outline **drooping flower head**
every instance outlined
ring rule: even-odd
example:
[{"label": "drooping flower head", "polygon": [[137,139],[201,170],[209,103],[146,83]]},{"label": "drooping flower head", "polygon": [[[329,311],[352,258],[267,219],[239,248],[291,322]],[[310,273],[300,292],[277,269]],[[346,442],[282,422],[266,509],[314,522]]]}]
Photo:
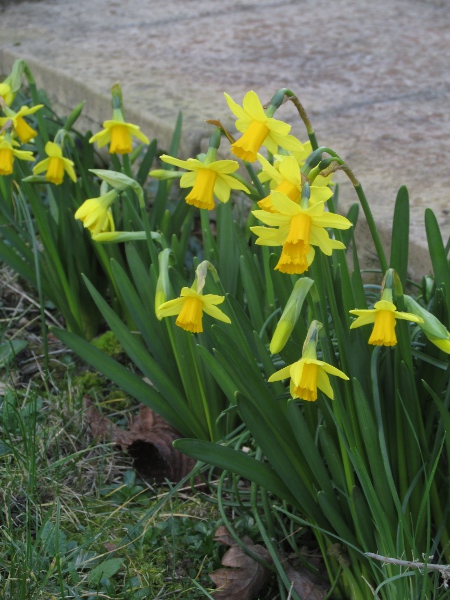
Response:
[{"label": "drooping flower head", "polygon": [[235,125],[236,129],[244,135],[231,145],[231,151],[240,159],[251,162],[256,160],[259,149],[264,145],[273,155],[277,152],[279,147],[292,151],[301,151],[303,147],[302,143],[296,138],[290,134],[291,126],[266,114],[260,100],[254,91],[248,91],[244,98],[242,107],[232,100],[230,96],[225,93],[226,100],[230,109],[237,118]]},{"label": "drooping flower head", "polygon": [[345,380],[349,379],[347,375],[335,367],[323,361],[317,359],[317,354],[316,349],[318,338],[318,332],[322,325],[318,321],[313,321],[309,329],[303,348],[302,357],[296,362],[281,369],[269,377],[268,381],[271,382],[282,380],[290,377],[290,393],[293,399],[298,398],[308,401],[313,401],[317,400],[317,389],[321,390],[327,396],[333,400],[334,394],[328,375],[330,374],[339,377]]},{"label": "drooping flower head", "polygon": [[346,249],[343,243],[331,238],[325,228],[347,229],[351,226],[351,222],[343,216],[324,211],[324,203],[320,202],[305,208],[289,199],[286,195],[280,192],[272,192],[270,198],[276,213],[270,213],[263,210],[252,211],[255,217],[270,227],[255,226],[250,228],[259,237],[255,242],[260,245],[275,246],[283,246],[279,262],[275,268],[285,273],[294,274],[300,274],[306,271],[313,260],[315,252],[313,246],[318,246],[324,254],[331,255],[334,249]]},{"label": "drooping flower head", "polygon": [[197,159],[190,158],[186,161],[182,160],[166,155],[162,155],[161,158],[164,162],[180,167],[189,171],[182,176],[180,180],[180,187],[185,188],[192,187],[191,191],[186,197],[186,202],[198,208],[214,210],[214,196],[223,203],[228,202],[230,195],[232,189],[236,190],[240,190],[248,192],[248,188],[241,182],[231,175],[239,168],[239,164],[235,161],[231,160],[222,160],[209,162],[203,162]]},{"label": "drooping flower head", "polygon": [[6,122],[10,120],[14,129],[14,131],[22,143],[27,143],[37,135],[37,131],[30,126],[23,117],[33,114],[44,106],[43,103],[32,107],[22,106],[17,113],[5,106],[5,112],[6,116],[0,118],[0,126],[3,126]]},{"label": "drooping flower head", "polygon": [[373,309],[355,309],[348,312],[358,317],[349,327],[352,329],[369,324],[374,324],[373,330],[369,339],[369,344],[381,346],[393,346],[397,344],[397,339],[395,329],[397,319],[407,320],[416,323],[424,323],[421,317],[411,313],[397,311],[396,306],[393,302],[393,289],[395,288],[397,293],[402,294],[401,285],[399,278],[394,269],[388,269],[383,279],[382,286],[381,299],[375,303]]},{"label": "drooping flower head", "polygon": [[115,231],[114,221],[110,207],[118,196],[117,191],[113,189],[99,197],[86,200],[78,209],[75,214],[75,218],[81,220],[85,228],[89,229],[93,236],[102,232]]},{"label": "drooping flower head", "polygon": [[32,172],[36,175],[45,171],[46,171],[45,177],[48,181],[57,185],[61,185],[65,171],[71,179],[76,183],[77,179],[74,169],[74,162],[64,157],[60,146],[53,142],[46,142],[45,151],[48,157],[35,165]]},{"label": "drooping flower head", "polygon": [[[292,155],[278,155],[275,165],[271,165],[261,154],[258,154],[258,159],[261,164],[263,171],[262,173],[270,178],[270,186],[272,190],[284,193],[293,201],[299,203],[303,184],[299,164],[296,158]],[[325,202],[332,196],[332,192],[326,183],[322,182],[318,186],[315,183],[310,186],[310,194],[309,205],[319,202]],[[257,203],[260,208],[269,212],[276,212],[272,204],[270,194]],[[268,181],[266,177],[259,177],[260,181],[264,180]]]},{"label": "drooping flower head", "polygon": [[18,143],[11,139],[9,132],[4,136],[0,136],[0,175],[12,175],[14,158],[27,161],[34,161],[33,153],[30,151],[17,150]]},{"label": "drooping flower head", "polygon": [[[155,305],[156,315],[159,320],[165,317],[177,315],[176,325],[187,331],[194,333],[199,333],[203,332],[203,325],[202,321],[204,312],[214,318],[227,323],[231,322],[228,316],[219,309],[217,305],[222,303],[226,297],[212,294],[203,295],[203,289],[205,284],[206,274],[209,269],[217,278],[214,267],[207,261],[203,261],[196,269],[196,276],[193,284],[191,288],[183,287],[179,298],[167,301],[158,305],[155,298]],[[161,297],[162,289],[160,285],[161,289],[157,290],[157,297]]]}]

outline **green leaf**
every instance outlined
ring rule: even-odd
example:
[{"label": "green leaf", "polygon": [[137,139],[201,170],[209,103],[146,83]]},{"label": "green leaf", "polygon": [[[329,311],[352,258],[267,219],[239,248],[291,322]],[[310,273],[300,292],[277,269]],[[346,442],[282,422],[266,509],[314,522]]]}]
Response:
[{"label": "green leaf", "polygon": [[436,281],[436,287],[440,287],[442,283],[447,291],[447,308],[449,314],[450,312],[450,295],[448,292],[450,289],[450,268],[438,223],[432,210],[428,207],[425,211],[425,224],[430,256]]},{"label": "green leaf", "polygon": [[154,138],[148,147],[140,165],[136,178],[137,182],[142,186],[143,186],[147,178],[150,169],[156,154],[157,148],[157,142]]},{"label": "green leaf", "polygon": [[312,493],[312,484],[310,473],[298,459],[299,450],[295,439],[291,433],[289,422],[285,415],[281,404],[261,402],[260,397],[254,397],[250,399],[238,394],[237,399],[239,411],[245,423],[253,435],[257,443],[272,466],[296,498],[296,506],[300,507],[302,511],[316,522],[324,526],[329,526]]},{"label": "green leaf", "polygon": [[391,246],[390,267],[397,271],[403,287],[405,287],[406,283],[408,263],[409,237],[409,225],[410,221],[409,200],[408,189],[403,185],[399,190],[396,199],[392,229]]},{"label": "green leaf", "polygon": [[95,567],[89,574],[88,579],[90,584],[97,584],[104,578],[108,579],[116,574],[122,566],[123,562],[123,559],[113,558],[104,561]]},{"label": "green leaf", "polygon": [[20,353],[28,344],[28,342],[21,340],[13,340],[0,343],[0,368],[9,365],[18,353]]},{"label": "green leaf", "polygon": [[102,352],[80,337],[64,330],[51,327],[52,333],[86,362],[140,402],[153,409],[170,423],[183,435],[196,435],[195,431],[190,428],[189,423],[190,419],[185,419],[178,410],[173,409],[167,401],[156,389],[146,383],[136,374]]},{"label": "green leaf", "polygon": [[201,440],[187,439],[178,439],[173,444],[179,451],[196,459],[229,471],[256,483],[293,505],[299,505],[295,498],[271,466],[261,462],[244,453],[228,447]]},{"label": "green leaf", "polygon": [[292,429],[297,440],[298,445],[306,463],[309,467],[311,471],[311,475],[315,478],[319,487],[326,495],[332,503],[336,503],[337,499],[328,473],[325,467],[323,459],[320,454],[305,420],[303,414],[295,400],[288,400],[288,414]]}]

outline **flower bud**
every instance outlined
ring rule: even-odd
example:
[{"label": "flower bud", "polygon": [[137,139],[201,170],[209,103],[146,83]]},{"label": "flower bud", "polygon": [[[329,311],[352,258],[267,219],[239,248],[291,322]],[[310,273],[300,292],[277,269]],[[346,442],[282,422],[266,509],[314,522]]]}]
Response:
[{"label": "flower bud", "polygon": [[270,352],[273,354],[279,353],[285,346],[294,328],[301,311],[305,299],[314,281],[306,276],[297,281],[289,298],[273,336],[270,345]]},{"label": "flower bud", "polygon": [[404,299],[408,310],[409,311],[423,319],[423,323],[418,323],[418,325],[431,342],[444,352],[450,354],[450,334],[442,323],[433,315],[420,305],[408,295],[404,295]]}]

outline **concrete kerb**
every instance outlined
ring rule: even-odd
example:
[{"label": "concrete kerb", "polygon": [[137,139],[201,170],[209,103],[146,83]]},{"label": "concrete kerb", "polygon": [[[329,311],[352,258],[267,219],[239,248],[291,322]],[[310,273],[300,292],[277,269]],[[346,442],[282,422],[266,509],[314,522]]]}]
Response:
[{"label": "concrete kerb", "polygon": [[[90,130],[95,131],[101,128],[103,121],[111,118],[112,114],[111,103],[111,96],[95,91],[85,83],[75,80],[65,73],[57,69],[49,67],[40,61],[26,57],[26,61],[30,68],[36,81],[37,87],[44,89],[48,96],[53,109],[60,114],[67,115],[81,102],[86,101],[83,111],[77,123],[77,127],[83,132]],[[128,106],[125,99],[126,120],[138,125],[150,139],[157,138],[160,148],[168,148],[172,137],[176,122],[163,122],[150,113],[143,114],[139,111],[134,110],[132,106]],[[200,152],[200,144],[202,139],[208,135],[208,126],[205,122],[204,129],[190,129],[184,131],[180,144],[180,155],[191,156]],[[9,73],[15,61],[23,57],[20,52],[16,52],[8,48],[0,48],[0,73]]]}]

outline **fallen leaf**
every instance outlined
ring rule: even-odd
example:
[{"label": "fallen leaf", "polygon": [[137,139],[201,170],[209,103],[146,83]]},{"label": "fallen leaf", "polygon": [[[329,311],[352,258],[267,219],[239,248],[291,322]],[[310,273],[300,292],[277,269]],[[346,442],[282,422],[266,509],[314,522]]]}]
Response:
[{"label": "fallen leaf", "polygon": [[[219,589],[213,593],[214,600],[252,600],[258,593],[270,575],[270,571],[252,558],[239,546],[229,534],[225,526],[220,526],[215,533],[215,540],[230,546],[222,558],[222,565],[229,568],[221,568],[208,575]],[[243,540],[249,548],[267,562],[271,562],[271,558],[267,549],[260,545],[254,544],[246,536]]]},{"label": "fallen leaf", "polygon": [[84,404],[86,419],[94,438],[100,437],[108,439],[118,445],[134,459],[134,467],[143,478],[154,479],[161,481],[167,479],[173,482],[178,482],[192,470],[195,464],[195,460],[181,453],[172,446],[173,441],[181,437],[179,433],[161,417],[149,408],[142,405],[139,414],[133,419],[128,430],[122,430],[100,412],[97,407],[93,405],[89,398],[84,398]]},{"label": "fallen leaf", "polygon": [[292,589],[304,600],[323,600],[327,593],[329,586],[326,586],[323,581],[312,573],[303,568],[297,569],[287,563],[283,565],[287,577],[292,586]]}]

